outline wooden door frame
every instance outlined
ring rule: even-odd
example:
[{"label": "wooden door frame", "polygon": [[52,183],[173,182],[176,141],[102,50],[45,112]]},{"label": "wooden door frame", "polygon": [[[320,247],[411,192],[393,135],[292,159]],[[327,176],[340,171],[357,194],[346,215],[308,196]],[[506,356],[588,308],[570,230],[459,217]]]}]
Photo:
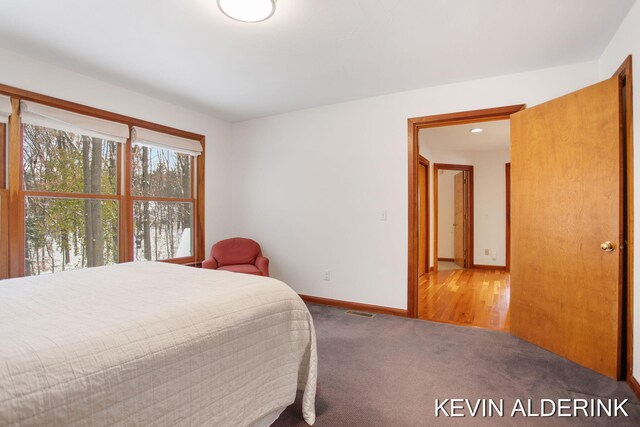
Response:
[{"label": "wooden door frame", "polygon": [[419,117],[408,119],[408,274],[407,317],[417,318],[418,312],[418,212],[418,176],[419,152],[419,130],[425,128],[436,127],[469,123],[509,119],[510,115],[525,108],[524,104],[509,106]]},{"label": "wooden door frame", "polygon": [[449,170],[467,172],[468,176],[468,185],[466,188],[466,207],[465,211],[466,216],[465,225],[465,249],[467,250],[465,258],[465,268],[471,268],[475,265],[474,258],[474,180],[473,172],[474,168],[472,165],[434,163],[433,171],[434,173],[434,191],[433,189],[434,203],[434,271],[437,271],[438,253],[438,171],[442,170]]},{"label": "wooden door frame", "polygon": [[511,244],[510,240],[511,220],[511,208],[510,204],[511,196],[511,183],[510,179],[511,175],[511,163],[509,162],[505,164],[505,180],[506,202],[505,218],[506,230],[505,237],[506,235],[505,248],[505,269],[508,273],[510,270],[510,248]]},{"label": "wooden door frame", "polygon": [[621,283],[622,325],[621,324],[622,349],[623,355],[622,360],[625,379],[638,397],[640,398],[640,385],[633,376],[633,332],[634,312],[633,308],[634,284],[633,276],[634,272],[634,200],[633,193],[634,189],[633,140],[633,101],[632,64],[632,56],[628,55],[613,75],[619,78],[620,89],[621,115],[621,132],[623,164],[624,170],[623,176],[624,180],[623,187],[624,195],[622,203],[623,221],[625,229],[626,240],[625,244],[626,254],[620,254],[624,257],[623,261],[624,267]]},{"label": "wooden door frame", "polygon": [[[431,265],[430,256],[431,233],[430,230],[431,225],[430,222],[430,193],[429,189],[430,179],[430,161],[426,158],[419,154],[419,165],[425,166],[426,172],[426,182],[425,184],[426,188],[425,192],[426,208],[424,211],[426,225],[426,248],[425,253],[426,264],[425,269],[427,275],[430,271],[430,263]],[[418,248],[419,251],[419,245]]]}]

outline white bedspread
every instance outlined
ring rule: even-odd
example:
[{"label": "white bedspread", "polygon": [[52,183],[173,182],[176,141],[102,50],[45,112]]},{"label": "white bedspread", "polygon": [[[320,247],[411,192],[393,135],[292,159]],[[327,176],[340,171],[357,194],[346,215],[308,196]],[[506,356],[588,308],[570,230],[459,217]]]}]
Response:
[{"label": "white bedspread", "polygon": [[41,426],[173,425],[240,426],[253,424],[293,403],[297,389],[304,390],[303,415],[308,424],[315,422],[316,344],[312,319],[304,303],[287,285],[274,279],[160,263],[142,262],[80,270],[0,282],[0,425]]}]

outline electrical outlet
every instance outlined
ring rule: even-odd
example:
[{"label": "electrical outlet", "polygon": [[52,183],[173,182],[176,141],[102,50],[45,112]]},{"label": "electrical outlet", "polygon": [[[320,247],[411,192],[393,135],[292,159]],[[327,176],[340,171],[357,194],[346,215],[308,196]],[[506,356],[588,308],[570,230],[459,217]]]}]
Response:
[{"label": "electrical outlet", "polygon": [[327,271],[324,271],[324,281],[330,281],[331,279],[331,272],[329,270],[325,270]]}]

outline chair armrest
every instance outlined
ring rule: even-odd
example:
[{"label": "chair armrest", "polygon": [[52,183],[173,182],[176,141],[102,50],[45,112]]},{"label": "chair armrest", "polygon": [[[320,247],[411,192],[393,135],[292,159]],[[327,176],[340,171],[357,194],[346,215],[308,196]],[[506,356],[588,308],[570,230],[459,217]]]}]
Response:
[{"label": "chair armrest", "polygon": [[258,256],[256,259],[255,264],[257,268],[261,271],[263,277],[264,276],[269,277],[269,259],[263,256]]},{"label": "chair armrest", "polygon": [[202,262],[202,268],[211,269],[216,269],[218,268],[218,264],[214,257],[209,257]]}]

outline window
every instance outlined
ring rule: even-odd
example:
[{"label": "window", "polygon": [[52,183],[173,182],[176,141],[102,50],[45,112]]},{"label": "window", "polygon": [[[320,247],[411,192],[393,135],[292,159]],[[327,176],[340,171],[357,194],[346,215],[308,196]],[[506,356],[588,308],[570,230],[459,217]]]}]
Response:
[{"label": "window", "polygon": [[191,236],[193,212],[193,200],[191,195],[192,157],[172,150],[136,145],[132,149],[131,161],[132,169],[132,186],[131,191],[134,210],[134,231],[135,245],[134,250],[135,260],[157,260],[188,257],[193,256],[193,246]]},{"label": "window", "polygon": [[118,151],[117,142],[37,125],[23,124],[23,173],[25,208],[25,275],[30,275],[109,264],[118,262],[119,232],[119,199],[117,195],[118,169]]},{"label": "window", "polygon": [[[5,256],[0,250],[1,277],[15,277],[112,264],[119,262],[152,260],[182,263],[195,263],[201,260],[204,252],[202,235],[203,199],[203,137],[197,135],[34,94],[36,100],[20,100],[19,115],[11,115],[11,102],[0,94],[0,129],[8,122],[8,152],[0,151],[0,161],[9,167],[8,182],[0,188],[2,199],[0,224],[4,224],[0,236],[9,236]],[[24,92],[18,91],[14,96],[20,98]],[[55,108],[48,105],[55,105],[68,108]]]}]

